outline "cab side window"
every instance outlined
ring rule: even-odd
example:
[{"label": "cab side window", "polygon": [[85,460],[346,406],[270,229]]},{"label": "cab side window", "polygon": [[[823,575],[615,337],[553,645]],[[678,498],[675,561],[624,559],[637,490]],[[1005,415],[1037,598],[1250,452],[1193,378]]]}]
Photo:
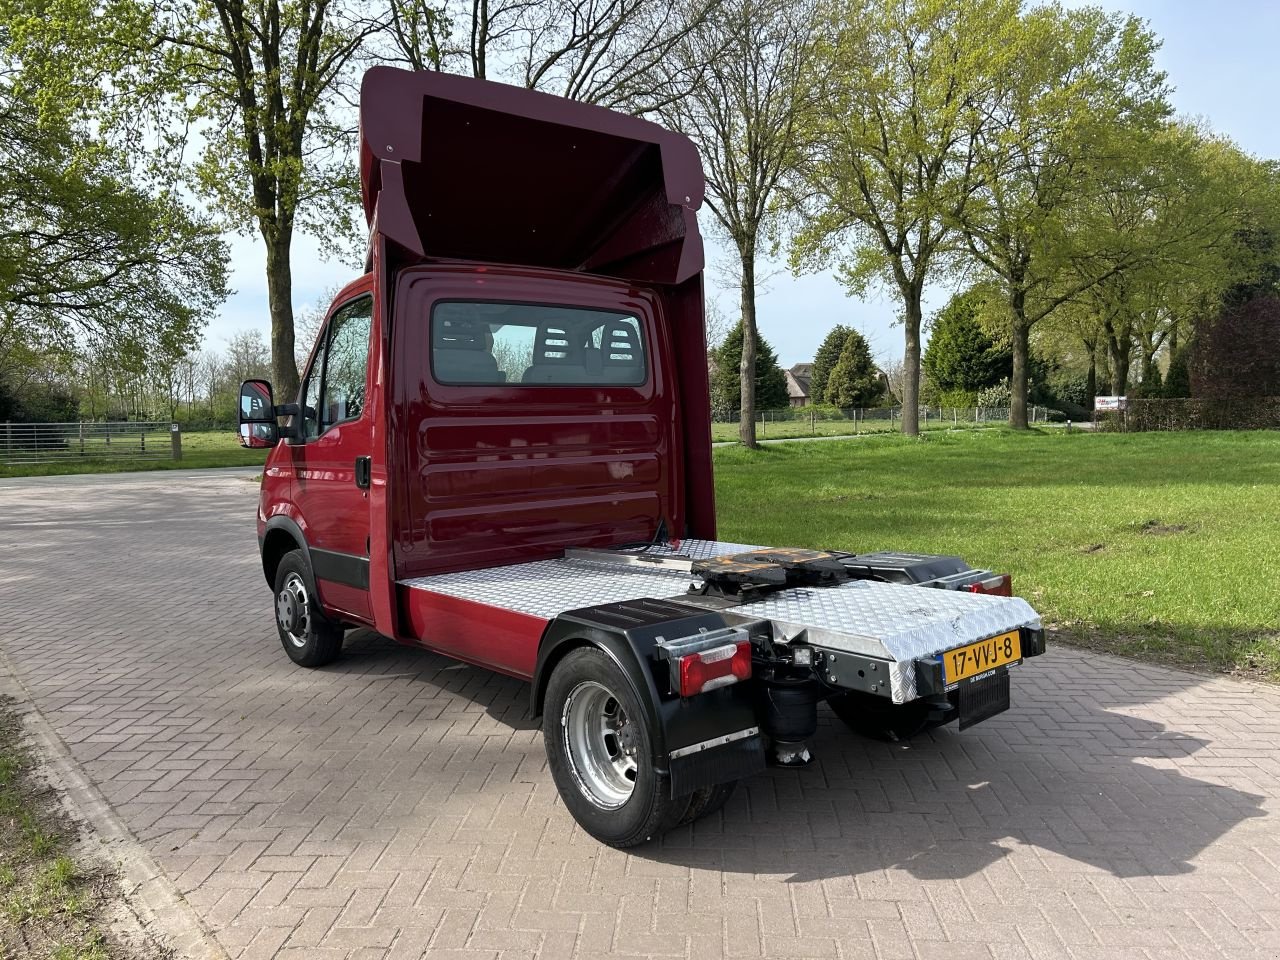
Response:
[{"label": "cab side window", "polygon": [[360,417],[365,402],[367,367],[370,348],[372,301],[370,297],[364,296],[344,306],[332,315],[322,335],[322,339],[303,385],[302,396],[303,400],[302,423],[304,440],[314,439],[334,424]]},{"label": "cab side window", "polygon": [[322,339],[316,350],[314,361],[304,381],[302,393],[302,439],[310,440],[320,435],[319,416],[321,404],[321,391],[326,350],[326,343]]},{"label": "cab side window", "polygon": [[321,411],[321,432],[339,422],[358,418],[362,411],[365,399],[367,369],[370,347],[372,300],[368,297],[363,297],[338,311],[331,319],[330,325]]}]

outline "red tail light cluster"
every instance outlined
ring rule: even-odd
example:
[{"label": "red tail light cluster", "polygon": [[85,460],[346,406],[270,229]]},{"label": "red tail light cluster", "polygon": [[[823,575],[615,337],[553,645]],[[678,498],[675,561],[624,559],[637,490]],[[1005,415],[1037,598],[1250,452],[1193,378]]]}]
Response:
[{"label": "red tail light cluster", "polygon": [[1009,597],[1013,597],[1011,575],[1006,574],[992,577],[967,585],[964,589],[970,592],[982,594]]},{"label": "red tail light cluster", "polygon": [[679,660],[679,693],[681,697],[688,697],[750,678],[752,670],[751,657],[751,646],[748,641],[736,642],[683,656]]}]

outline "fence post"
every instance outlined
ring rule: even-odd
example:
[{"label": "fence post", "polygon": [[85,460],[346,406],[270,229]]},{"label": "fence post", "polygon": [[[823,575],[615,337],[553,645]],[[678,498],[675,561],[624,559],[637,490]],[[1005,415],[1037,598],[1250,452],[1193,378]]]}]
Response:
[{"label": "fence post", "polygon": [[816,436],[816,412],[811,405],[810,415],[811,427],[811,436]]},{"label": "fence post", "polygon": [[140,428],[140,452],[145,453],[146,449],[145,442],[145,428]]},{"label": "fence post", "polygon": [[176,461],[182,461],[182,456],[181,433],[180,426],[176,421],[170,424],[171,446],[172,459]]},{"label": "fence post", "polygon": [[85,452],[84,445],[85,438],[84,435],[84,422],[80,421],[78,424],[78,430],[79,452],[80,456],[83,457]]}]

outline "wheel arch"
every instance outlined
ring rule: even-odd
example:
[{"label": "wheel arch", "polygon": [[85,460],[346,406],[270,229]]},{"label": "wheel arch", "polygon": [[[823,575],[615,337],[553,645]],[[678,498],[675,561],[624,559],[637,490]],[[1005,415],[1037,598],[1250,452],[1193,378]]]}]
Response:
[{"label": "wheel arch", "polygon": [[[307,567],[311,570],[311,558],[305,537],[299,525],[290,517],[279,515],[268,520],[261,537],[260,548],[263,571],[267,584],[274,588],[276,572],[281,561],[286,554],[295,549],[301,549],[307,561]],[[312,583],[307,585],[314,593],[316,584]]]},{"label": "wheel arch", "polygon": [[644,668],[635,651],[624,637],[599,629],[557,620],[549,624],[540,647],[531,689],[531,709],[534,719],[542,715],[549,681],[555,667],[576,650],[587,649],[599,650],[617,666],[646,712],[653,738],[655,756],[665,756],[665,733],[658,709],[660,695],[649,671]]}]

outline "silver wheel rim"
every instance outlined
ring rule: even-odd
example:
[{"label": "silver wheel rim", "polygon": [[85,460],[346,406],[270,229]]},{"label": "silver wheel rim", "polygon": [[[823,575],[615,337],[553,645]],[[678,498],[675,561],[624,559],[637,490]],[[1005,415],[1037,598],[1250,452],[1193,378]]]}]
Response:
[{"label": "silver wheel rim", "polygon": [[589,801],[604,809],[616,809],[626,803],[632,795],[638,773],[639,738],[635,722],[629,718],[619,699],[606,687],[595,681],[584,681],[575,686],[565,701],[561,717],[562,737],[571,772],[580,789]]},{"label": "silver wheel rim", "polygon": [[292,646],[299,648],[305,647],[309,632],[310,621],[309,598],[305,584],[298,573],[289,573],[276,599],[277,616],[280,629]]}]

